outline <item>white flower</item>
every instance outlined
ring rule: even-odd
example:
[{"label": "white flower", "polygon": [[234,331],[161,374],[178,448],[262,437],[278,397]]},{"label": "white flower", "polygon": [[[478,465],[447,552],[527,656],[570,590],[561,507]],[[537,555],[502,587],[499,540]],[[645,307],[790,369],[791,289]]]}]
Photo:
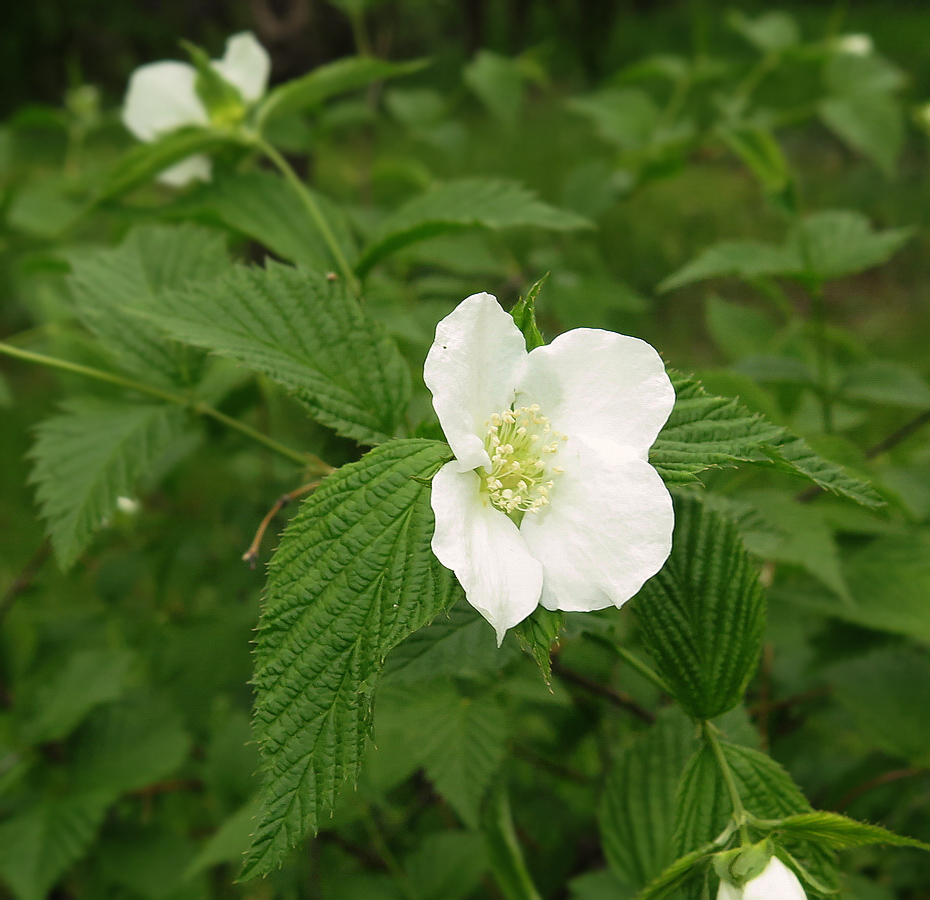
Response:
[{"label": "white flower", "polygon": [[433,395],[433,404],[455,457],[434,476],[430,499],[437,523],[431,547],[439,560],[456,573],[470,603],[494,626],[500,643],[506,630],[530,615],[539,603],[550,609],[588,611],[626,603],[669,556],[674,517],[670,495],[656,470],[647,462],[649,449],[670,413],[676,397],[659,354],[642,340],[597,329],[575,329],[528,353],[522,333],[492,295],[482,293],[470,296],[439,324],[424,369],[424,379]]},{"label": "white flower", "polygon": [[756,877],[740,888],[721,880],[717,900],[806,900],[806,895],[796,875],[774,855],[764,870]]},{"label": "white flower", "polygon": [[857,56],[870,56],[874,49],[874,43],[872,38],[869,34],[861,33],[843,35],[837,38],[836,43],[836,47],[839,52]]},{"label": "white flower", "polygon": [[[197,73],[194,65],[173,61],[163,61],[145,65],[135,70],[131,76],[122,114],[123,123],[132,134],[143,142],[150,142],[185,126],[210,125],[210,117],[195,89]],[[237,89],[245,103],[251,105],[258,101],[266,92],[270,68],[270,57],[250,31],[229,37],[223,58],[212,62],[212,66],[223,78]],[[184,160],[159,174],[158,180],[174,186],[181,186],[192,180],[210,180],[211,166],[208,156],[198,155]]]}]

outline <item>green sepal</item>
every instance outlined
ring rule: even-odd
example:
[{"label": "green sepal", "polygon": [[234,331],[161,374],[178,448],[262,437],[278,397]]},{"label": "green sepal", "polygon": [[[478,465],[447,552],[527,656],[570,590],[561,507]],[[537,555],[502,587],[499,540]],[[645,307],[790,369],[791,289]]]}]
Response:
[{"label": "green sepal", "polygon": [[185,40],[181,40],[181,44],[188,53],[197,72],[194,86],[198,97],[206,109],[212,123],[219,125],[231,125],[242,121],[246,113],[246,105],[238,88],[223,78],[213,65],[209,57],[203,49]]},{"label": "green sepal", "polygon": [[713,859],[714,870],[720,879],[741,888],[759,876],[768,865],[774,853],[774,847],[770,840],[766,839],[756,844],[736,848],[716,854]]},{"label": "green sepal", "polygon": [[528,352],[546,343],[537,326],[535,315],[535,302],[538,295],[549,274],[549,272],[536,282],[511,310],[512,317],[525,338]]},{"label": "green sepal", "polygon": [[553,645],[557,642],[564,628],[564,615],[560,610],[552,611],[539,605],[534,612],[515,627],[514,632],[523,650],[533,657],[539,666],[546,683],[551,683],[551,660],[550,656]]}]

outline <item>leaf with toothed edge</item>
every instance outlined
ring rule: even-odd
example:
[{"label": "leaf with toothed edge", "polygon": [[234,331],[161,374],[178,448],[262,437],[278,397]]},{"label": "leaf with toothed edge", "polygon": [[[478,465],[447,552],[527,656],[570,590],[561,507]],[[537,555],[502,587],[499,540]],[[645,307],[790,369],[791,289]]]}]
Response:
[{"label": "leaf with toothed edge", "polygon": [[437,441],[407,440],[388,442],[327,478],[315,494],[306,500],[284,534],[270,566],[267,592],[256,644],[256,698],[254,730],[264,758],[263,814],[242,874],[243,879],[267,873],[309,832],[316,830],[342,784],[356,777],[369,725],[373,689],[387,652],[454,602],[460,591],[452,574],[438,563],[429,548],[434,526],[427,481],[452,455],[446,444]]}]

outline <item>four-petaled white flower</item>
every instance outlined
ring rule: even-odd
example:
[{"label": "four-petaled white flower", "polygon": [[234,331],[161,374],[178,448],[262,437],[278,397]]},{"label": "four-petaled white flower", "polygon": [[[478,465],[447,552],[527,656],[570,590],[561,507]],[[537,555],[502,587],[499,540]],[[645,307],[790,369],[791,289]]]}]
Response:
[{"label": "four-petaled white flower", "polygon": [[669,556],[674,518],[670,495],[658,473],[648,462],[648,451],[674,406],[675,393],[658,352],[642,340],[598,329],[575,329],[527,353],[523,335],[492,295],[481,293],[469,297],[439,323],[423,372],[445,435],[455,456],[432,479],[431,504],[437,521],[431,547],[439,560],[456,574],[470,603],[494,626],[500,643],[506,631],[530,615],[539,603],[550,610],[589,611],[626,603]]},{"label": "four-petaled white flower", "polygon": [[[132,134],[143,142],[150,142],[185,126],[206,126],[210,124],[210,115],[195,90],[197,71],[192,64],[174,61],[162,61],[141,66],[132,73],[122,113],[123,123]],[[266,93],[270,69],[270,56],[250,31],[229,37],[223,58],[212,62],[212,66],[221,77],[238,90],[245,104],[252,105]],[[173,186],[181,186],[193,180],[210,180],[212,163],[205,155],[195,155],[159,173],[158,180]]]},{"label": "four-petaled white flower", "polygon": [[721,879],[717,900],[806,900],[806,895],[796,875],[783,863],[778,858],[773,856],[764,870],[756,877],[741,887],[737,887]]}]

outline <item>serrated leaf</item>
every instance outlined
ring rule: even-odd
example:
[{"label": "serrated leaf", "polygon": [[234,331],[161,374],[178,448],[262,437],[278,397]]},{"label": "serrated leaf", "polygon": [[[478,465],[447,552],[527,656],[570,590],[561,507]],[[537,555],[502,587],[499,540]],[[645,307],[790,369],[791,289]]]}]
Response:
[{"label": "serrated leaf", "polygon": [[657,290],[664,292],[704,279],[725,276],[736,276],[749,279],[765,276],[792,274],[800,270],[804,265],[794,248],[781,247],[754,240],[734,241],[723,241],[706,248],[693,260],[660,283]]},{"label": "serrated leaf", "polygon": [[673,859],[672,846],[678,785],[695,745],[694,724],[674,708],[665,712],[647,733],[620,753],[611,768],[601,799],[599,822],[604,851],[612,870],[622,883],[633,889],[642,889],[664,870]]},{"label": "serrated leaf", "polygon": [[18,900],[45,900],[48,891],[73,863],[80,859],[90,846],[106,811],[107,801],[94,794],[76,794],[58,798],[42,799],[0,824],[0,877],[15,893]]},{"label": "serrated leaf", "polygon": [[880,506],[884,502],[874,489],[849,475],[839,466],[820,457],[801,439],[757,414],[752,414],[736,401],[707,394],[699,382],[674,371],[669,371],[676,393],[676,403],[671,415],[650,451],[650,461],[667,483],[690,483],[697,473],[711,467],[734,465],[739,462],[749,462],[803,477],[824,489],[870,507]]},{"label": "serrated leaf", "polygon": [[309,409],[314,418],[343,435],[368,445],[390,439],[402,420],[411,392],[409,371],[396,346],[379,325],[368,320],[358,302],[348,295],[344,284],[332,282],[320,274],[269,262],[267,269],[239,267],[218,282],[167,295],[147,314],[177,340],[200,346],[264,374],[294,393]]},{"label": "serrated leaf", "polygon": [[390,442],[329,477],[304,504],[285,532],[270,567],[267,595],[257,637],[255,733],[264,757],[264,814],[242,877],[248,878],[270,871],[305,834],[317,828],[341,784],[355,777],[365,740],[374,685],[386,652],[451,604],[457,590],[454,577],[436,561],[429,548],[434,525],[426,482],[450,456],[449,448],[441,442],[411,440]]},{"label": "serrated leaf", "polygon": [[589,96],[572,99],[568,105],[571,110],[591,120],[602,138],[625,151],[637,151],[648,145],[652,139],[661,118],[660,110],[646,91],[633,88],[610,88]]},{"label": "serrated leaf", "polygon": [[912,765],[926,767],[930,762],[930,658],[924,653],[912,648],[897,647],[877,651],[834,667],[829,672],[837,701],[852,712],[857,725],[868,741],[888,753],[908,760]]},{"label": "serrated leaf", "polygon": [[23,739],[32,744],[58,740],[69,734],[94,708],[118,698],[124,689],[127,674],[136,656],[128,650],[84,650],[73,653],[59,671],[42,679],[31,698],[27,700],[28,711],[23,726]]},{"label": "serrated leaf", "polygon": [[675,504],[675,526],[672,551],[666,566],[638,593],[635,604],[640,630],[658,671],[688,713],[698,719],[712,719],[737,705],[757,665],[765,627],[765,597],[754,568],[732,523],[693,497],[678,497]]},{"label": "serrated leaf", "polygon": [[838,389],[838,394],[845,399],[858,400],[904,407],[921,410],[930,408],[930,384],[915,368],[895,362],[875,360],[868,363],[846,369]]},{"label": "serrated leaf", "polygon": [[[281,178],[269,172],[219,173],[213,180],[174,205],[171,210],[173,215],[195,217],[215,221],[257,241],[277,256],[323,273],[337,267],[330,251],[315,222],[294,192]],[[358,250],[342,210],[322,195],[308,187],[328,223],[346,259],[351,263],[358,257]]]},{"label": "serrated leaf", "polygon": [[365,56],[359,56],[340,59],[317,68],[301,78],[293,79],[271,90],[260,104],[256,111],[257,122],[262,123],[276,116],[307,109],[317,106],[333,96],[362,88],[376,81],[398,77],[419,71],[427,65],[426,61],[418,60],[396,63]]},{"label": "serrated leaf", "polygon": [[836,813],[816,811],[785,818],[773,825],[772,831],[789,838],[813,842],[837,850],[879,844],[889,844],[893,846],[907,846],[930,851],[930,844],[917,840],[898,835],[882,827],[860,822]]},{"label": "serrated leaf", "polygon": [[430,625],[415,632],[390,653],[386,660],[382,677],[398,685],[410,684],[445,676],[465,677],[496,672],[514,656],[505,648],[498,648],[494,634],[487,621],[471,606],[462,600],[444,614],[438,615]]},{"label": "serrated leaf", "polygon": [[228,257],[222,236],[190,225],[176,227],[146,226],[134,229],[119,247],[74,256],[69,283],[79,316],[85,325],[132,370],[144,374],[149,381],[188,388],[200,373],[202,355],[166,339],[161,329],[129,311],[151,306],[158,294],[197,281],[208,281],[219,276],[228,267]]},{"label": "serrated leaf", "polygon": [[641,891],[635,895],[634,900],[662,900],[694,877],[700,865],[717,849],[713,844],[708,844],[680,857],[670,865]]},{"label": "serrated leaf", "polygon": [[362,277],[376,264],[401,248],[421,240],[464,228],[483,227],[495,230],[529,226],[561,231],[593,227],[588,220],[570,211],[555,208],[539,200],[528,190],[516,182],[481,178],[469,178],[446,182],[413,199],[384,221],[376,230],[356,267],[357,274]]},{"label": "serrated leaf", "polygon": [[139,144],[124,155],[109,174],[94,201],[100,203],[113,200],[150,181],[157,175],[174,164],[197,154],[210,153],[235,142],[231,133],[208,129],[191,127],[177,130],[151,143]]},{"label": "serrated leaf", "polygon": [[73,563],[88,544],[95,532],[114,511],[118,496],[133,496],[137,480],[149,472],[173,441],[184,432],[186,417],[182,408],[146,403],[86,398],[72,399],[63,405],[63,412],[44,421],[37,429],[37,440],[30,454],[35,463],[31,479],[37,486],[37,495],[59,564],[66,569]]},{"label": "serrated leaf", "polygon": [[481,802],[495,773],[503,760],[507,730],[507,721],[504,709],[495,699],[486,697],[472,699],[452,695],[433,709],[427,741],[424,748],[425,771],[437,790],[450,804],[466,825],[473,828],[478,828]]},{"label": "serrated leaf", "polygon": [[540,606],[517,625],[514,632],[523,650],[531,655],[539,666],[545,680],[549,684],[551,675],[551,655],[553,648],[564,628],[564,615],[560,610],[553,611]]}]

